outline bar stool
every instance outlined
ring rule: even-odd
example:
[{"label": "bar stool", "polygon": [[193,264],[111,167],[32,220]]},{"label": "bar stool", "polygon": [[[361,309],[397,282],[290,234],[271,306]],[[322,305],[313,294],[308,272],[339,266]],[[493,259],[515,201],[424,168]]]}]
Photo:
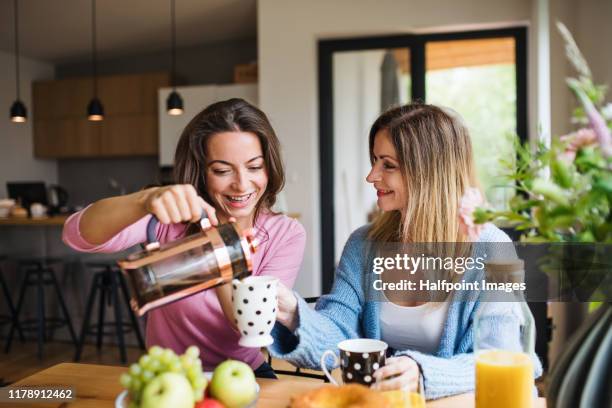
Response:
[{"label": "bar stool", "polygon": [[[62,265],[62,259],[50,257],[31,257],[18,259],[18,270],[22,273],[26,272],[21,286],[15,316],[15,320],[17,324],[12,324],[5,349],[7,354],[10,350],[15,329],[20,324],[23,331],[37,330],[38,354],[38,358],[42,360],[43,354],[43,345],[47,338],[47,331],[67,326],[70,335],[74,345],[77,346],[77,341],[68,310],[66,305],[54,271],[53,266]],[[35,287],[36,291],[37,315],[36,319],[27,319],[20,322],[19,317],[22,310],[26,295],[26,291],[28,287]],[[55,291],[63,316],[62,318],[54,317],[47,317],[45,307],[45,286],[51,286]]]},{"label": "bar stool", "polygon": [[[101,349],[103,336],[116,336],[119,346],[121,362],[126,363],[127,359],[124,334],[134,331],[141,350],[146,350],[137,318],[129,305],[129,297],[126,282],[120,270],[114,261],[104,260],[105,261],[86,262],[86,267],[99,271],[94,274],[87,304],[80,336],[74,361],[80,360],[85,340],[88,335],[96,335],[97,350]],[[93,306],[98,292],[99,296],[98,318],[97,323],[90,324]],[[114,321],[105,323],[105,310],[107,305],[114,307]],[[122,310],[124,303],[127,308],[130,322],[124,322]],[[104,331],[105,326],[111,326],[114,330]]]},{"label": "bar stool", "polygon": [[[0,285],[2,290],[3,296],[7,304],[9,316],[0,316],[0,326],[7,323],[15,324],[21,342],[23,343],[25,340],[23,333],[19,324],[16,318],[16,311],[14,305],[11,298],[9,289],[4,277],[2,268],[0,266]],[[6,255],[0,255],[0,264],[6,261],[7,259]]]}]

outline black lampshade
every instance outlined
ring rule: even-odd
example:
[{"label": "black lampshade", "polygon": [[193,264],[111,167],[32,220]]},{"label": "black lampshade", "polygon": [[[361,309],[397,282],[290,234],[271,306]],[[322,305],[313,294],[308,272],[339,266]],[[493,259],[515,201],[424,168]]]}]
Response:
[{"label": "black lampshade", "polygon": [[87,109],[88,120],[93,121],[100,121],[104,119],[104,109],[99,99],[94,97],[90,102]]},{"label": "black lampshade", "polygon": [[15,63],[16,83],[15,81],[16,89],[16,99],[10,109],[10,118],[12,122],[19,123],[27,122],[27,109],[20,99],[20,83],[19,48],[18,11],[18,1],[14,0],[14,29],[15,51]]},{"label": "black lampshade", "polygon": [[24,104],[20,100],[16,100],[12,105],[10,109],[10,117],[12,122],[21,123],[26,122],[27,116],[27,110]]},{"label": "black lampshade", "polygon": [[173,90],[169,95],[167,99],[167,110],[168,114],[173,115],[181,115],[183,112],[183,101],[179,93]]}]

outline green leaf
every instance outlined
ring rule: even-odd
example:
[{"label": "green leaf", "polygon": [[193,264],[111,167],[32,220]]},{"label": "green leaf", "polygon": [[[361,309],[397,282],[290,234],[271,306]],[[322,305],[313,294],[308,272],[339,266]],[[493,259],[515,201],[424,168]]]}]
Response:
[{"label": "green leaf", "polygon": [[551,163],[551,172],[553,179],[559,186],[567,189],[571,187],[573,183],[575,170],[572,165],[563,160],[555,159]]},{"label": "green leaf", "polygon": [[612,194],[612,176],[600,178],[593,183],[593,188],[603,192],[607,194]]},{"label": "green leaf", "polygon": [[533,181],[532,185],[532,189],[534,193],[542,195],[548,199],[556,203],[563,205],[568,205],[569,203],[568,199],[564,190],[554,183],[548,180],[542,179],[540,178]]}]

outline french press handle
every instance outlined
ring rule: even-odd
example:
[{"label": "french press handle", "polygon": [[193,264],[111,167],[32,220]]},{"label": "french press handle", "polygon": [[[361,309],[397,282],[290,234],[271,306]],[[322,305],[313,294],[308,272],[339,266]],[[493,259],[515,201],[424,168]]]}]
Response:
[{"label": "french press handle", "polygon": [[[147,225],[146,231],[147,241],[146,245],[143,246],[147,250],[155,250],[159,248],[160,244],[157,240],[155,233],[155,230],[159,222],[159,220],[154,213],[152,216]],[[208,219],[207,213],[202,209],[202,214],[200,220],[198,221],[202,230],[207,230],[211,225]]]}]

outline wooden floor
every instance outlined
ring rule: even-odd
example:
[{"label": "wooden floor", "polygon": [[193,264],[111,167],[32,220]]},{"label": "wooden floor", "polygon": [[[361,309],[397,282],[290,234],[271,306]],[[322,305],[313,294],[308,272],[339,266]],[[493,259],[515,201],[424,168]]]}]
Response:
[{"label": "wooden floor", "polygon": [[[34,341],[27,341],[23,344],[15,340],[9,354],[5,354],[2,346],[0,350],[0,380],[6,383],[11,383],[56,364],[64,362],[72,362],[74,357],[75,349],[71,343],[57,342],[50,342],[45,344],[43,360],[39,360],[37,356],[37,343]],[[95,345],[85,345],[82,355],[81,362],[88,363],[110,365],[121,365],[118,348],[113,346],[102,347],[99,353]],[[136,347],[128,347],[127,352],[128,364],[135,362],[143,352],[143,351]]]}]

